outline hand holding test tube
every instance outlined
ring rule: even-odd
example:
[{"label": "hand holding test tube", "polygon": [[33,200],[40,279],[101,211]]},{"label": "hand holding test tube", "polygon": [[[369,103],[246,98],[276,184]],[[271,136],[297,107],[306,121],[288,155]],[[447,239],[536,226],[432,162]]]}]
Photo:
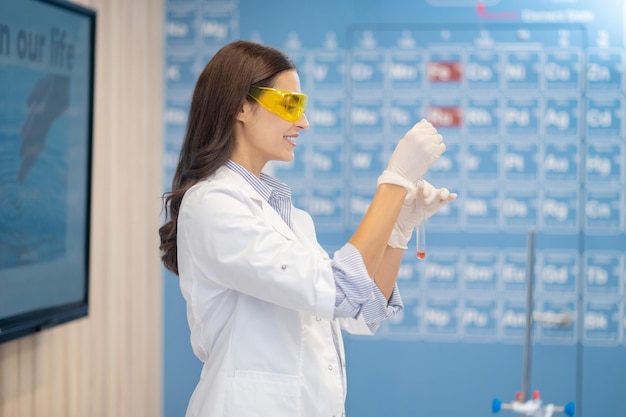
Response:
[{"label": "hand holding test tube", "polygon": [[426,242],[425,238],[426,220],[428,219],[442,208],[457,198],[457,193],[450,193],[447,188],[436,188],[425,180],[421,179],[417,182],[416,192],[416,196],[414,216],[416,228],[416,257],[421,260],[426,258]]},{"label": "hand holding test tube", "polygon": [[[406,249],[414,228],[417,226],[418,258],[425,259],[425,220],[431,216],[440,208],[454,199],[456,195],[452,196],[446,189],[437,189],[421,178],[446,149],[442,137],[437,131],[434,126],[425,120],[421,120],[412,127],[398,143],[391,156],[387,167],[378,179],[378,185],[385,183],[393,184],[405,187],[408,193],[403,206],[400,212],[388,243],[389,247]],[[440,192],[444,191],[445,196]]]}]

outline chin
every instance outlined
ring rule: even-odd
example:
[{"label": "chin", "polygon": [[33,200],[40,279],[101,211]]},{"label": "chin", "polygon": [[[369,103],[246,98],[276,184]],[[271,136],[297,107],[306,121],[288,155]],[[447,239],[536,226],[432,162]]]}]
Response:
[{"label": "chin", "polygon": [[295,155],[292,151],[290,154],[282,155],[282,156],[279,160],[283,162],[291,162],[294,160],[295,156]]}]

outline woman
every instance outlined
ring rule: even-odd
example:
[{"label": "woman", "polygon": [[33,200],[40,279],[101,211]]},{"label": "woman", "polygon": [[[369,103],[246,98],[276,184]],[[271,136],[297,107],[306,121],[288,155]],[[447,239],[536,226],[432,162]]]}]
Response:
[{"label": "woman", "polygon": [[288,186],[261,172],[268,161],[292,161],[300,132],[310,126],[304,113],[307,97],[301,93],[298,73],[293,63],[277,49],[246,41],[236,41],[219,50],[199,76],[192,99],[186,133],[172,187],[164,203],[170,218],[160,229],[162,259],[167,268],[179,275],[181,291],[186,299],[193,351],[204,364],[201,377],[188,406],[187,416],[233,417],[252,416],[343,416],[346,392],[345,365],[341,329],[360,334],[373,334],[382,321],[403,307],[395,282],[403,251],[417,222],[415,212],[418,194],[429,216],[457,197],[444,189],[436,189],[428,184],[417,194],[415,184],[445,149],[441,135],[425,120],[415,125],[399,143],[379,181],[379,186],[368,211],[349,242],[331,258],[317,242],[311,215],[292,206]]}]

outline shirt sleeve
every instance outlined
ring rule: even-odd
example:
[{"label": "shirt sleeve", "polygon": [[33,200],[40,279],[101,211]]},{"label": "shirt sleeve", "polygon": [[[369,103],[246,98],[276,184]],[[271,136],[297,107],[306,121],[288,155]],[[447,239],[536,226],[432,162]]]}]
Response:
[{"label": "shirt sleeve", "polygon": [[359,251],[351,243],[346,243],[342,248],[335,252],[332,264],[336,290],[335,311],[335,318],[357,318],[362,314],[365,321],[372,332],[376,330],[382,321],[402,310],[403,304],[396,284],[388,301],[373,281],[369,276]]}]

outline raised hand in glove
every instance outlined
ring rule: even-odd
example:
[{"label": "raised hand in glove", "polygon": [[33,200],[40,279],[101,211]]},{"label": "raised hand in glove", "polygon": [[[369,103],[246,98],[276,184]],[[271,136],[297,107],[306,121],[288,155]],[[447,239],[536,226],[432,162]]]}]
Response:
[{"label": "raised hand in glove", "polygon": [[398,143],[394,151],[391,156],[387,167],[380,177],[378,183],[390,183],[403,186],[410,191],[417,181],[422,177],[435,161],[439,158],[446,148],[442,137],[432,125],[424,119],[413,126]]},{"label": "raised hand in glove", "polygon": [[[430,218],[443,207],[456,199],[457,193],[450,193],[447,188],[436,188],[426,181],[422,179],[405,200],[396,222],[388,243],[390,247],[406,249],[414,228],[424,220]],[[418,204],[423,205],[423,210],[424,216],[418,216]]]}]

